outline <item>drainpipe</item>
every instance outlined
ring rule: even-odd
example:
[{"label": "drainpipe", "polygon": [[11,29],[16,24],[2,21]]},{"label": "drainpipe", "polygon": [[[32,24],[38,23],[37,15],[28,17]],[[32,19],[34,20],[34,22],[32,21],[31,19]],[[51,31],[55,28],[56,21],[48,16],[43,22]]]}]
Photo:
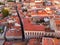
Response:
[{"label": "drainpipe", "polygon": [[24,33],[24,29],[22,20],[20,15],[17,9],[17,5],[16,7],[16,11],[18,15],[20,22],[22,33],[22,40],[24,41],[25,38]]}]

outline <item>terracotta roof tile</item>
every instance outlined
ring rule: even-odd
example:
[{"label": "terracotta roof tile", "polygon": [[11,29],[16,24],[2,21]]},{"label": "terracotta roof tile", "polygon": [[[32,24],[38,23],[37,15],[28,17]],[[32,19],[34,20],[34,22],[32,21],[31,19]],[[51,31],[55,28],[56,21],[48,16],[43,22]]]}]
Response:
[{"label": "terracotta roof tile", "polygon": [[9,42],[5,42],[5,44],[3,45],[25,45],[25,42],[19,41],[11,41]]},{"label": "terracotta roof tile", "polygon": [[41,25],[31,24],[31,23],[28,19],[24,19],[23,21],[24,25],[24,30],[27,31],[45,31],[45,26]]},{"label": "terracotta roof tile", "polygon": [[10,30],[6,32],[6,36],[22,36],[22,34],[21,30]]},{"label": "terracotta roof tile", "polygon": [[0,14],[0,18],[1,17],[4,15]]},{"label": "terracotta roof tile", "polygon": [[39,40],[38,42],[38,39],[30,39],[28,43],[28,45],[41,45]]},{"label": "terracotta roof tile", "polygon": [[42,45],[59,45],[60,41],[60,39],[52,38],[44,38],[42,43],[44,44]]}]

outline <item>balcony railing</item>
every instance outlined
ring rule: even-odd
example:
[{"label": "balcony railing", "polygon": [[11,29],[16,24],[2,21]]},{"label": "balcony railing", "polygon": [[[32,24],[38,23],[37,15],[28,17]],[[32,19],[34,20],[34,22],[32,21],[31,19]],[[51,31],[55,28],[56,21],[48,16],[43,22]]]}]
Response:
[{"label": "balcony railing", "polygon": [[25,31],[25,39],[36,38],[45,37],[43,36],[50,37],[55,37],[60,38],[60,34],[59,36],[60,33],[54,32],[47,32],[35,31]]}]

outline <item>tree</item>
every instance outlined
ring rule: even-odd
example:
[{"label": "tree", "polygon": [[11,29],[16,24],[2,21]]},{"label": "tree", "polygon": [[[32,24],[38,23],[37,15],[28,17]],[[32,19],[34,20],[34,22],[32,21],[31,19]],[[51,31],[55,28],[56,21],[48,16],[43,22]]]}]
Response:
[{"label": "tree", "polygon": [[3,18],[7,17],[9,15],[9,11],[6,9],[2,9],[2,12]]},{"label": "tree", "polygon": [[4,3],[0,2],[0,5],[4,5]]}]

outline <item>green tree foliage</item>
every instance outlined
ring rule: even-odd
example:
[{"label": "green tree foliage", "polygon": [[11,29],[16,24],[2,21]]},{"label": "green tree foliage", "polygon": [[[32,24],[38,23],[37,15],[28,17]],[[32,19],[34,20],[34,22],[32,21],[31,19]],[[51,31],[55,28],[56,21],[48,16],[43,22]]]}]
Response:
[{"label": "green tree foliage", "polygon": [[4,5],[4,3],[0,2],[0,5]]},{"label": "green tree foliage", "polygon": [[2,9],[3,18],[7,17],[9,15],[9,11],[6,9]]},{"label": "green tree foliage", "polygon": [[0,29],[0,34],[2,31],[2,29]]}]

